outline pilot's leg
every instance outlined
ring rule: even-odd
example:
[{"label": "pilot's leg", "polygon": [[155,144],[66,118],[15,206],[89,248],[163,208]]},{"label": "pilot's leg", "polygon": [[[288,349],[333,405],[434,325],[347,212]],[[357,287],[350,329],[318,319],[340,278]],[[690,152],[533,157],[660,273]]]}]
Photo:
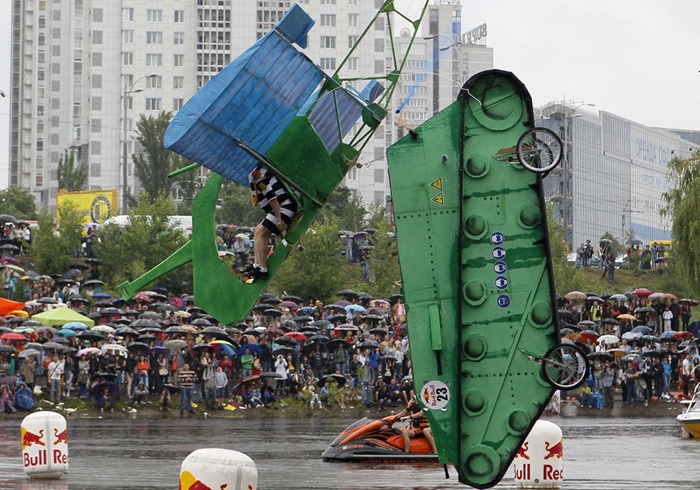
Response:
[{"label": "pilot's leg", "polygon": [[423,430],[423,434],[424,436],[428,441],[432,449],[433,454],[437,454],[437,451],[434,439],[432,435],[432,431],[429,427],[425,427]]},{"label": "pilot's leg", "polygon": [[404,445],[404,452],[408,453],[409,451],[410,453],[410,438],[414,436],[415,432],[411,429],[404,429],[402,435],[403,435]]}]

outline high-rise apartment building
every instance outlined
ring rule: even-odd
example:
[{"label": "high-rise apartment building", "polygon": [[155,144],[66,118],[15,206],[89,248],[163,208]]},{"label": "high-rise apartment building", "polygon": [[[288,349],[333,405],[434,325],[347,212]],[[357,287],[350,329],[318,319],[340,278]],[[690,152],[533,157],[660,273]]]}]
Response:
[{"label": "high-rise apartment building", "polygon": [[[160,111],[177,111],[201,87],[277,23],[293,3],[289,0],[162,0],[143,2],[136,0],[13,0],[13,33],[10,183],[31,189],[41,206],[53,206],[58,189],[57,174],[58,162],[65,151],[74,151],[77,162],[88,166],[88,188],[118,188],[121,200],[125,184],[131,194],[141,187],[134,177],[131,154],[140,150],[135,141],[135,125],[141,115],[157,116]],[[485,50],[487,60],[478,66],[489,68],[490,50],[462,37],[460,0],[435,0],[426,15],[421,34],[417,39],[403,79],[394,96],[394,106],[405,105],[395,121],[392,110],[381,128],[377,131],[360,158],[361,167],[351,170],[345,184],[361,193],[365,204],[384,203],[389,191],[385,149],[396,140],[397,128],[418,124],[455,100],[462,82],[471,75],[473,52]],[[385,0],[296,0],[315,20],[306,54],[328,73],[332,75]],[[387,22],[376,23],[343,68],[344,76],[384,76],[393,66],[391,56],[392,33],[400,55],[407,39],[399,30],[406,28],[398,18],[391,31]]]}]

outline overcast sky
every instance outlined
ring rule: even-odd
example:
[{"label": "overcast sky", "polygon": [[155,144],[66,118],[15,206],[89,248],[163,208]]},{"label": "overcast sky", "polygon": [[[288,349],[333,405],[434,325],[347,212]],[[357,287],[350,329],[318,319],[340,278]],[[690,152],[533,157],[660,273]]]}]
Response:
[{"label": "overcast sky", "polygon": [[[514,72],[527,86],[532,95],[535,106],[562,99],[595,104],[594,110],[604,110],[646,125],[699,130],[700,100],[700,58],[697,49],[700,44],[700,0],[462,0],[464,31],[486,22],[488,26],[487,45],[494,48],[494,67]],[[11,0],[0,0],[0,89],[9,95],[10,71],[10,36]],[[0,168],[7,168],[9,98],[0,99]],[[399,4],[418,6],[423,0],[399,0]],[[0,172],[0,189],[6,185],[5,172]]]}]

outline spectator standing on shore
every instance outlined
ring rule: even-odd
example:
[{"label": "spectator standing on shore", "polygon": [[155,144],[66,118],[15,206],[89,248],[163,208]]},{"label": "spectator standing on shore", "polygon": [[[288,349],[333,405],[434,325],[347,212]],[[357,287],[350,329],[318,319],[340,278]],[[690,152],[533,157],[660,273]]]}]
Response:
[{"label": "spectator standing on shore", "polygon": [[241,367],[241,375],[243,379],[250,377],[252,374],[254,359],[253,355],[250,354],[250,349],[246,347],[243,355],[240,359]]},{"label": "spectator standing on shore", "polygon": [[605,361],[602,372],[602,389],[606,407],[614,407],[613,391],[613,387],[615,378],[615,372],[611,365],[609,361]]},{"label": "spectator standing on shore", "polygon": [[664,332],[670,331],[672,330],[671,323],[672,325],[673,315],[668,306],[666,306],[662,314],[664,328]]},{"label": "spectator standing on shore", "polygon": [[680,321],[681,311],[680,307],[674,298],[671,298],[671,302],[668,307],[671,312],[673,316],[671,320],[671,329],[678,332],[680,325]]},{"label": "spectator standing on shore", "polygon": [[48,374],[50,385],[50,400],[51,404],[57,403],[61,403],[61,383],[65,365],[62,359],[55,355],[52,362],[48,366]]},{"label": "spectator standing on shore", "polygon": [[219,364],[216,368],[214,376],[214,381],[216,393],[216,404],[215,408],[219,410],[223,409],[224,405],[225,394],[226,388],[228,384],[228,378],[226,374],[223,370]]},{"label": "spectator standing on shore", "polygon": [[186,408],[190,414],[194,414],[195,413],[192,407],[192,396],[196,373],[190,369],[190,365],[186,362],[181,370],[180,370],[178,379],[181,391],[181,396],[180,415],[182,416]]},{"label": "spectator standing on shore", "polygon": [[689,391],[689,387],[691,375],[691,358],[690,354],[686,354],[685,358],[682,363],[681,369],[681,373],[683,386],[683,394],[688,398]]}]

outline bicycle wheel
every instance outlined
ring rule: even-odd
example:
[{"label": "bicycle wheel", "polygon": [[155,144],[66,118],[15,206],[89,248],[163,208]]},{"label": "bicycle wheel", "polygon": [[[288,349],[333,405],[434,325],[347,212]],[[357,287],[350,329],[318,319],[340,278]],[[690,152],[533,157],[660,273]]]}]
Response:
[{"label": "bicycle wheel", "polygon": [[527,169],[533,172],[540,173],[548,172],[557,166],[561,160],[563,153],[563,146],[560,138],[555,132],[547,128],[532,128],[522,134],[517,143],[516,150],[516,154],[520,163]]},{"label": "bicycle wheel", "polygon": [[586,380],[588,369],[588,360],[583,350],[575,345],[565,344],[559,344],[548,351],[542,359],[542,375],[544,379],[557,389],[567,390],[575,388],[579,386]]}]

